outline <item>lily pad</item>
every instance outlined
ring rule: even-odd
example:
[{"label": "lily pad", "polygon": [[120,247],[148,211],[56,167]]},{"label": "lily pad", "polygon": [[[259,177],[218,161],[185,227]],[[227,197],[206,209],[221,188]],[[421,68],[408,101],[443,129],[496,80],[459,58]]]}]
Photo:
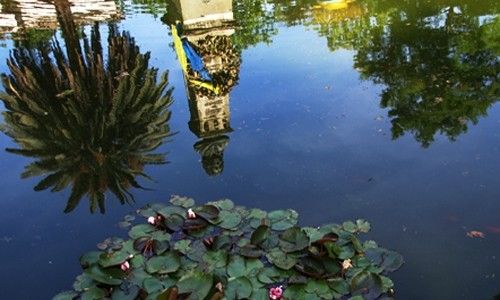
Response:
[{"label": "lily pad", "polygon": [[252,285],[249,279],[245,277],[239,277],[232,280],[230,279],[227,285],[225,292],[225,297],[228,299],[245,299],[249,298],[252,293]]},{"label": "lily pad", "polygon": [[259,245],[265,241],[267,239],[271,232],[269,227],[265,225],[260,225],[252,234],[250,239],[252,244],[255,245]]},{"label": "lily pad", "polygon": [[285,252],[293,252],[297,251],[302,250],[309,246],[309,238],[305,232],[298,227],[294,227],[287,230],[280,235],[280,248]]},{"label": "lily pad", "polygon": [[187,208],[193,207],[195,203],[194,199],[186,197],[182,197],[177,195],[175,195],[171,197],[170,202],[171,203],[175,205],[180,206]]},{"label": "lily pad", "polygon": [[165,274],[174,272],[178,270],[180,266],[180,259],[178,255],[173,252],[167,252],[160,256],[155,256],[149,259],[146,263],[146,269],[149,273],[153,274],[154,273]]},{"label": "lily pad", "polygon": [[288,254],[285,253],[278,249],[275,249],[270,252],[266,256],[269,261],[277,267],[281,269],[288,270],[294,267],[297,262],[297,260],[295,256]]},{"label": "lily pad", "polygon": [[271,225],[272,230],[285,230],[291,228],[296,225],[298,220],[298,216],[297,212],[291,209],[287,209],[289,210],[278,210],[269,212],[267,216],[270,221]]},{"label": "lily pad", "polygon": [[237,228],[241,221],[241,217],[239,213],[231,211],[224,210],[220,212],[219,216],[222,221],[222,222],[217,225],[221,227],[221,228],[228,229],[232,230]]},{"label": "lily pad", "polygon": [[85,270],[84,269],[84,274],[89,277],[98,282],[101,283],[109,285],[118,285],[122,283],[122,279],[117,277],[118,276],[114,276],[108,272],[104,272],[99,266],[95,265],[93,265],[93,266]]},{"label": "lily pad", "polygon": [[204,273],[194,271],[187,274],[182,277],[177,284],[178,289],[180,294],[188,293],[190,295],[189,299],[196,300],[201,300],[205,298],[211,290],[213,282],[213,278],[212,275]]}]

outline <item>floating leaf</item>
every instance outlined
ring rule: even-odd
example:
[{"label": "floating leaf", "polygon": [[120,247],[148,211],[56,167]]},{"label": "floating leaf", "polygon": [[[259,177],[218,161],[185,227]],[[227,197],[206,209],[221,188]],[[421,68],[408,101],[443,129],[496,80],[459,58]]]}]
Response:
[{"label": "floating leaf", "polygon": [[115,251],[117,252],[106,253],[102,253],[99,258],[99,263],[102,267],[106,268],[107,267],[119,265],[127,260],[130,254],[131,253],[129,253],[125,251]]},{"label": "floating leaf", "polygon": [[358,229],[357,225],[351,221],[347,221],[342,224],[344,230],[351,233],[355,233]]},{"label": "floating leaf", "polygon": [[188,293],[190,295],[189,299],[196,300],[201,300],[205,298],[211,290],[213,282],[213,278],[212,275],[207,274],[199,272],[193,272],[187,274],[180,278],[179,282],[177,284],[178,289],[180,294]]},{"label": "floating leaf", "polygon": [[289,210],[279,210],[273,211],[268,213],[267,216],[270,221],[271,225],[272,230],[285,230],[290,228],[296,225],[298,220],[298,216],[297,212],[291,209],[287,209]]},{"label": "floating leaf", "polygon": [[240,254],[245,257],[252,258],[258,258],[262,256],[263,255],[263,251],[256,246],[254,245],[248,244],[240,248]]},{"label": "floating leaf", "polygon": [[164,287],[163,286],[160,280],[154,277],[150,277],[152,278],[146,278],[144,281],[142,286],[147,293],[150,294],[163,290]]},{"label": "floating leaf", "polygon": [[150,233],[156,230],[154,226],[152,226],[149,224],[140,224],[132,227],[129,232],[129,236],[133,239],[136,239],[141,237],[150,236]]},{"label": "floating leaf", "polygon": [[295,266],[296,262],[297,264],[297,259],[292,255],[287,254],[278,249],[274,249],[269,253],[267,255],[268,260],[277,267],[286,270],[288,270]]},{"label": "floating leaf", "polygon": [[358,219],[356,222],[357,230],[360,232],[366,233],[370,231],[371,226],[370,226],[369,222],[366,221],[362,219]]},{"label": "floating leaf", "polygon": [[269,227],[265,225],[260,225],[252,234],[250,239],[252,244],[255,245],[259,245],[265,241],[271,232]]},{"label": "floating leaf", "polygon": [[95,265],[85,270],[84,269],[84,274],[96,281],[104,284],[111,285],[117,285],[121,284],[122,280],[123,279],[114,276],[108,272],[103,271],[101,268],[96,265]]},{"label": "floating leaf", "polygon": [[239,277],[232,280],[230,279],[227,286],[225,290],[225,297],[228,299],[245,299],[249,298],[252,293],[252,285],[249,279],[245,277]]},{"label": "floating leaf", "polygon": [[234,229],[239,225],[241,221],[241,217],[239,213],[231,211],[224,210],[220,212],[219,217],[219,218],[223,221],[217,225],[221,227],[221,228],[228,229]]},{"label": "floating leaf", "polygon": [[354,276],[351,281],[351,294],[355,296],[358,295],[362,295],[363,299],[369,300],[372,299],[377,299],[382,293],[383,285],[381,277],[377,274],[369,272],[363,271]]},{"label": "floating leaf", "polygon": [[83,292],[81,295],[81,300],[96,300],[104,298],[106,294],[104,290],[100,288],[96,287],[91,287]]},{"label": "floating leaf", "polygon": [[191,243],[191,241],[189,240],[179,240],[181,241],[177,241],[174,245],[174,249],[184,254],[185,254],[189,251]]},{"label": "floating leaf", "polygon": [[218,218],[219,214],[219,210],[216,206],[212,205],[205,205],[200,208],[194,210],[197,215],[202,218],[210,222],[213,221]]},{"label": "floating leaf", "polygon": [[224,199],[215,201],[211,202],[208,202],[207,204],[216,206],[219,210],[230,210],[234,208],[234,204],[231,200],[227,199]]},{"label": "floating leaf", "polygon": [[65,291],[56,295],[52,300],[71,300],[75,299],[78,295],[79,294],[73,291]]},{"label": "floating leaf", "polygon": [[195,203],[194,199],[186,197],[182,197],[177,195],[173,195],[169,202],[175,205],[180,206],[187,208],[193,207]]},{"label": "floating leaf", "polygon": [[150,273],[154,273],[165,274],[174,272],[178,270],[180,266],[180,259],[178,255],[173,252],[167,252],[160,256],[156,256],[149,259],[146,263],[146,270]]},{"label": "floating leaf", "polygon": [[280,235],[280,248],[285,252],[293,252],[301,250],[309,246],[309,239],[305,232],[304,232],[298,227],[294,227],[287,230]]}]

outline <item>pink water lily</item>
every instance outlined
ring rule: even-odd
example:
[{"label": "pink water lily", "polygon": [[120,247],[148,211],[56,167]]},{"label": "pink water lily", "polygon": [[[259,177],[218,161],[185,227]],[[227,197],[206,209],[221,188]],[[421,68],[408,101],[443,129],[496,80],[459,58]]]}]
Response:
[{"label": "pink water lily", "polygon": [[197,217],[195,213],[192,209],[188,209],[188,217],[187,215],[188,219],[195,219]]},{"label": "pink water lily", "polygon": [[282,286],[280,286],[276,287],[270,288],[269,293],[269,298],[273,300],[278,300],[282,298],[283,294],[283,290]]},{"label": "pink water lily", "polygon": [[152,216],[150,216],[147,220],[148,223],[152,225],[155,225],[156,221],[156,218]]},{"label": "pink water lily", "polygon": [[121,270],[125,272],[126,272],[130,269],[130,265],[128,261],[123,262],[120,266]]}]

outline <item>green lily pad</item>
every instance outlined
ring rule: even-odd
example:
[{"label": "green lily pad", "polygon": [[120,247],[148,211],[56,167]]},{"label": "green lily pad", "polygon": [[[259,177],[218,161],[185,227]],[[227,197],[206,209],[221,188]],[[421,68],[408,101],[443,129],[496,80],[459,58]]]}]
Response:
[{"label": "green lily pad", "polygon": [[342,224],[344,230],[345,230],[350,233],[355,233],[358,229],[357,225],[353,222],[351,221],[347,221]]},{"label": "green lily pad", "polygon": [[98,251],[92,251],[90,252],[89,252],[80,257],[80,264],[82,267],[83,268],[87,268],[91,265],[97,263],[102,252]]},{"label": "green lily pad", "polygon": [[125,251],[121,250],[119,251],[108,253],[102,253],[99,258],[99,263],[102,267],[106,268],[107,267],[119,265],[124,262],[129,258],[130,253],[129,253]]},{"label": "green lily pad", "polygon": [[267,215],[271,225],[272,230],[280,230],[278,231],[285,230],[291,228],[297,224],[298,218],[298,213],[291,209],[287,209],[289,210],[278,210],[269,212]]},{"label": "green lily pad", "polygon": [[214,222],[218,217],[220,212],[218,208],[216,206],[212,205],[205,205],[201,207],[194,210],[195,213],[200,217],[210,222]]},{"label": "green lily pad", "polygon": [[216,206],[219,210],[230,210],[234,208],[234,204],[231,200],[227,199],[222,199],[220,200],[209,202],[207,204]]},{"label": "green lily pad", "polygon": [[245,257],[250,258],[260,258],[263,254],[264,252],[256,246],[254,245],[248,244],[240,248],[240,254]]},{"label": "green lily pad", "polygon": [[195,271],[182,276],[177,284],[180,294],[189,293],[190,295],[189,299],[196,300],[201,300],[205,298],[211,290],[213,282],[213,278],[212,275]]},{"label": "green lily pad", "polygon": [[182,197],[177,195],[173,195],[169,202],[175,205],[180,206],[187,208],[193,207],[195,203],[194,199],[186,197]]},{"label": "green lily pad", "polygon": [[114,290],[111,296],[111,300],[135,300],[140,292],[140,288],[136,285],[131,285],[133,286],[128,287],[125,289],[120,288],[114,289]]},{"label": "green lily pad", "polygon": [[96,287],[92,287],[88,289],[81,294],[81,300],[96,300],[104,298],[106,294],[104,290],[100,288]]},{"label": "green lily pad", "polygon": [[141,237],[150,236],[150,232],[151,233],[157,229],[155,227],[150,225],[151,224],[140,224],[134,226],[130,229],[129,234],[130,238],[135,239],[137,239]]},{"label": "green lily pad", "polygon": [[259,245],[265,241],[267,239],[271,232],[269,227],[265,225],[260,225],[252,234],[250,239],[252,244],[255,245]]},{"label": "green lily pad", "polygon": [[327,283],[331,289],[335,291],[337,293],[343,296],[349,294],[350,290],[350,287],[348,283],[342,278],[334,278],[328,280]]},{"label": "green lily pad", "polygon": [[203,256],[203,261],[208,265],[211,270],[218,268],[222,268],[226,266],[227,262],[227,253],[228,252],[219,250],[220,251],[207,251]]},{"label": "green lily pad", "polygon": [[93,265],[93,266],[85,270],[84,269],[84,274],[89,277],[98,282],[109,285],[118,285],[122,283],[122,279],[117,276],[114,276],[108,272],[103,271],[98,265]]},{"label": "green lily pad", "polygon": [[79,294],[73,291],[65,291],[63,292],[62,292],[53,297],[53,299],[51,300],[71,300],[75,299],[78,295]]},{"label": "green lily pad", "polygon": [[250,275],[255,273],[264,267],[261,261],[257,259],[243,258],[242,256],[237,255],[230,257],[229,262],[227,266],[227,273],[229,277],[242,277]]},{"label": "green lily pad", "polygon": [[369,300],[370,299],[377,299],[382,293],[383,287],[383,283],[381,277],[377,274],[369,272],[363,271],[354,276],[351,281],[351,288],[350,288],[352,296],[361,295],[365,299]]},{"label": "green lily pad", "polygon": [[184,254],[188,253],[189,249],[190,249],[191,241],[189,240],[180,240],[175,243],[173,248],[178,251]]},{"label": "green lily pad", "polygon": [[184,219],[187,213],[187,211],[185,208],[177,206],[167,206],[158,210],[157,213],[166,218],[173,215],[177,215],[183,218]]},{"label": "green lily pad", "polygon": [[223,221],[217,225],[222,228],[231,230],[236,228],[240,223],[242,219],[239,213],[231,211],[224,210],[220,212],[219,217],[219,218]]},{"label": "green lily pad", "polygon": [[78,275],[73,285],[73,289],[76,291],[82,292],[87,289],[96,285],[95,281],[94,281],[89,277],[84,274],[80,274],[82,275]]},{"label": "green lily pad", "polygon": [[280,248],[285,252],[293,252],[297,251],[302,250],[309,246],[309,238],[306,233],[302,231],[299,227],[294,227],[287,230],[280,235]]},{"label": "green lily pad", "polygon": [[230,279],[225,290],[225,297],[228,299],[245,299],[249,298],[252,293],[252,285],[249,279],[245,277],[239,277],[232,280]]},{"label": "green lily pad", "polygon": [[297,260],[295,256],[288,254],[285,253],[278,249],[274,249],[266,255],[267,259],[273,264],[277,267],[281,269],[288,270],[294,267],[297,262]]},{"label": "green lily pad", "polygon": [[178,270],[180,266],[180,258],[176,253],[172,252],[167,252],[160,256],[155,256],[149,259],[146,263],[146,271],[152,274],[154,273],[165,274],[174,272]]},{"label": "green lily pad", "polygon": [[357,219],[356,222],[357,230],[360,232],[366,233],[370,231],[371,228],[370,223],[365,220],[361,219]]},{"label": "green lily pad", "polygon": [[160,280],[154,277],[150,277],[152,278],[146,278],[143,283],[143,285],[142,285],[145,291],[149,294],[154,293],[160,291],[164,289],[164,287]]}]

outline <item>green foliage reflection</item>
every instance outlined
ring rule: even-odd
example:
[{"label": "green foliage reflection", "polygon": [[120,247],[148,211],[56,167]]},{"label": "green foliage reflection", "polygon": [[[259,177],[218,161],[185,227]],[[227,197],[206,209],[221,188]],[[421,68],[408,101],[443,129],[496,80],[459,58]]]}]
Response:
[{"label": "green foliage reflection", "polygon": [[76,36],[70,15],[59,14],[66,46],[66,52],[57,40],[53,40],[49,45],[35,49],[14,49],[8,62],[11,74],[1,76],[6,93],[1,96],[6,108],[2,130],[16,141],[19,147],[8,151],[36,159],[24,169],[23,177],[46,175],[35,187],[36,191],[48,189],[59,191],[71,186],[71,194],[64,212],[71,212],[85,195],[90,199],[90,211],[105,211],[105,194],[108,190],[123,203],[134,200],[128,189],[132,187],[141,188],[135,176],[147,176],[143,171],[145,164],[165,164],[165,155],[154,152],[171,133],[168,124],[170,113],[167,109],[171,101],[171,89],[166,92],[168,81],[165,73],[158,82],[157,70],[148,67],[149,53],[141,54],[132,37],[127,32],[119,33],[115,25],[109,25],[107,53],[109,57],[106,63],[98,24],[93,27],[89,37],[84,37],[82,43]]}]

